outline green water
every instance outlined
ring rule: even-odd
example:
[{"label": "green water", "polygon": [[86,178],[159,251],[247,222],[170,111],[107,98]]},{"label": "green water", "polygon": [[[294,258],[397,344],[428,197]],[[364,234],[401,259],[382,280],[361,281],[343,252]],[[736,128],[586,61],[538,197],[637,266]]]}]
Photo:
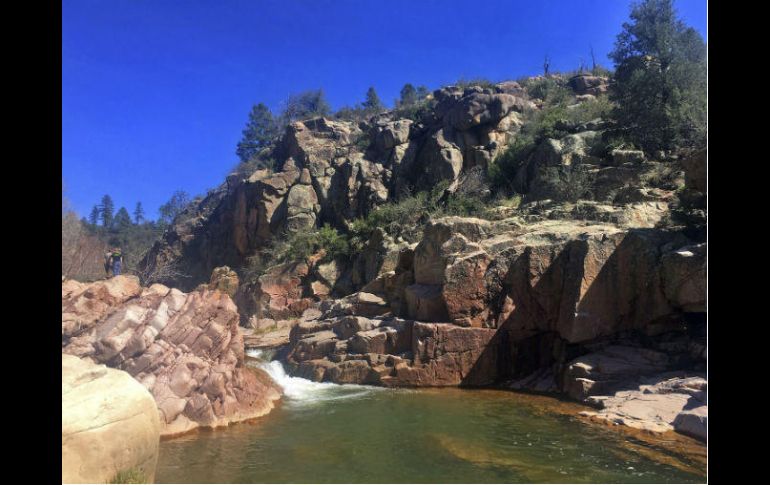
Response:
[{"label": "green water", "polygon": [[574,417],[576,405],[562,403],[550,398],[525,396],[505,391],[444,389],[402,390],[314,383],[284,376],[274,362],[270,372],[285,388],[288,395],[273,412],[253,423],[244,423],[217,430],[203,431],[161,442],[156,483],[546,483],[705,483],[705,467],[685,456],[596,425],[590,425]]}]

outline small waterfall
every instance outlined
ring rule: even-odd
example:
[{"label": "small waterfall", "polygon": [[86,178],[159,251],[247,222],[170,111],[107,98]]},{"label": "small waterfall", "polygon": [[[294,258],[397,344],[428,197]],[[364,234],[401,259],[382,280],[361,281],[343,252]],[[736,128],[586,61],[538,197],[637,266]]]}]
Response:
[{"label": "small waterfall", "polygon": [[[260,362],[258,366],[271,376],[274,381],[282,387],[285,397],[290,403],[299,404],[308,404],[327,401],[362,397],[375,392],[385,391],[386,389],[377,387],[352,384],[321,383],[302,378],[289,376],[286,372],[281,362],[273,360]],[[250,353],[254,357],[260,357],[255,353]]]}]

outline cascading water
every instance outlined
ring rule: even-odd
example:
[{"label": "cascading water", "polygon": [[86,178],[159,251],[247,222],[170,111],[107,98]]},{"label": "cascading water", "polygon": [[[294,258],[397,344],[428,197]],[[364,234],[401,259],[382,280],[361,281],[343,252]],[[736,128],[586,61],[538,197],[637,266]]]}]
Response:
[{"label": "cascading water", "polygon": [[321,383],[302,378],[289,376],[286,372],[281,362],[276,360],[267,360],[270,356],[260,349],[250,349],[246,354],[258,360],[254,365],[263,370],[283,389],[283,393],[288,405],[295,406],[301,405],[305,406],[321,402],[364,397],[372,393],[388,391],[388,389],[378,387],[350,384]]}]

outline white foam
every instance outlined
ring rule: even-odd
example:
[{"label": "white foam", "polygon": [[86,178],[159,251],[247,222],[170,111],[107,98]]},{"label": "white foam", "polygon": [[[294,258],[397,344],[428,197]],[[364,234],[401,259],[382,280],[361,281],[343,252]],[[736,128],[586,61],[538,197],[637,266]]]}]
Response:
[{"label": "white foam", "polygon": [[245,354],[252,358],[263,359],[265,355],[265,354],[264,350],[257,348],[249,348],[245,350]]},{"label": "white foam", "polygon": [[276,383],[282,387],[286,399],[292,401],[305,403],[355,398],[364,396],[373,392],[380,391],[385,389],[371,386],[349,384],[321,383],[302,378],[287,375],[280,361],[260,362],[259,367],[266,371]]}]

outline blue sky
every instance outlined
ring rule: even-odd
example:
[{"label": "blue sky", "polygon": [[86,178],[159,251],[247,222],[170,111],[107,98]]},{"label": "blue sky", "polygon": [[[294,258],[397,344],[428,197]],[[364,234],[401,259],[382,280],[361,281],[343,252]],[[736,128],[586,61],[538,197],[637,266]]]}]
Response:
[{"label": "blue sky", "polygon": [[[178,188],[196,196],[217,185],[237,162],[235,149],[252,103],[264,102],[276,112],[288,94],[322,87],[333,109],[360,102],[371,85],[389,107],[405,82],[436,88],[463,78],[484,77],[496,81],[541,73],[544,53],[551,57],[552,70],[576,69],[581,57],[589,64],[591,44],[600,63],[611,66],[606,56],[629,13],[630,0],[504,0],[490,1],[410,0],[367,1],[339,0],[207,0],[65,0],[62,5],[62,175],[66,194],[79,214],[85,216],[106,192],[130,211],[141,200],[149,218],[157,218],[157,210]],[[681,17],[706,38],[706,0],[674,0]]]}]

